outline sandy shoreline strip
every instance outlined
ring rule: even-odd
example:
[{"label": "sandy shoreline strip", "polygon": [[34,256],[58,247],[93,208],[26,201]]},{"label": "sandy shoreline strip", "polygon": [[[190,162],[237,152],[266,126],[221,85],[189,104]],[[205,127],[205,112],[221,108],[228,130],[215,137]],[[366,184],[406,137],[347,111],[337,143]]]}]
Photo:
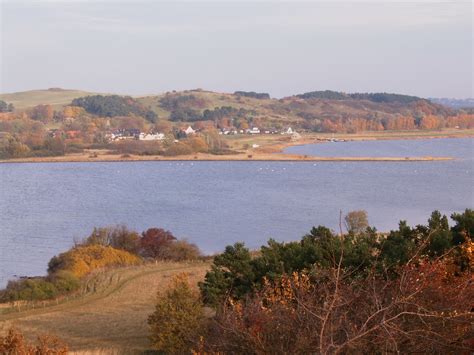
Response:
[{"label": "sandy shoreline strip", "polygon": [[356,162],[419,162],[450,161],[455,159],[451,157],[433,157],[429,156],[421,157],[325,157],[307,156],[284,154],[253,154],[250,158],[246,155],[236,155],[214,156],[206,154],[198,154],[194,156],[163,157],[161,156],[131,156],[126,158],[118,156],[107,155],[94,157],[82,156],[63,156],[55,157],[32,158],[4,160],[0,160],[0,164],[17,163],[49,163],[112,162],[132,162],[155,161],[162,162],[185,161],[200,162],[198,161],[215,162],[217,161],[244,162],[258,161],[263,162]]}]

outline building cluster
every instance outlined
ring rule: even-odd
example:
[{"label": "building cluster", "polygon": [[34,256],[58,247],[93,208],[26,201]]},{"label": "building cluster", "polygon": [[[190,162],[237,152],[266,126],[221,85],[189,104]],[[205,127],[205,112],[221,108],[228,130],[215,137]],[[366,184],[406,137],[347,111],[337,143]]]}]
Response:
[{"label": "building cluster", "polygon": [[[104,138],[109,142],[114,142],[126,140],[153,141],[163,141],[166,137],[164,133],[156,132],[152,131],[148,132],[142,132],[140,129],[118,129],[105,133]],[[219,130],[219,135],[250,135],[273,134],[289,135],[293,138],[299,138],[299,134],[290,127],[281,130],[269,128],[261,129],[258,127],[253,127],[248,129],[224,128]],[[62,137],[70,139],[80,138],[82,132],[78,130],[68,130],[64,131],[59,129],[52,129],[48,132],[51,137]],[[199,131],[191,126],[186,127],[188,128],[182,128],[174,132],[174,136],[179,139],[194,135]]]},{"label": "building cluster", "polygon": [[241,129],[239,130],[231,128],[224,128],[219,131],[219,134],[226,135],[248,134],[252,135],[261,134],[274,134],[291,135],[295,133],[296,133],[291,127],[285,128],[287,129],[280,130],[272,128],[261,129],[258,127],[251,127],[253,128],[243,130]]}]

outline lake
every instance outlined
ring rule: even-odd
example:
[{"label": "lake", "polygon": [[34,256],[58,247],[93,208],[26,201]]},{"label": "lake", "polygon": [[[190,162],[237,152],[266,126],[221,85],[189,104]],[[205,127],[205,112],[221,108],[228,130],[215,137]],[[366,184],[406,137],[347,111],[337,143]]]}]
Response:
[{"label": "lake", "polygon": [[48,259],[72,246],[73,239],[87,236],[95,226],[123,224],[139,231],[155,226],[171,230],[177,237],[185,238],[197,244],[206,253],[218,252],[231,242],[244,241],[249,247],[256,248],[263,244],[271,237],[280,240],[297,240],[314,226],[320,224],[337,229],[340,209],[344,212],[357,209],[368,210],[370,223],[383,231],[396,228],[400,219],[406,219],[409,224],[425,223],[432,210],[438,209],[447,214],[473,207],[474,139],[433,139],[428,140],[378,141],[330,143],[290,147],[285,152],[321,156],[453,156],[457,160],[444,162],[141,162],[87,163],[18,163],[0,164],[0,287],[15,275],[40,275],[46,273]]}]

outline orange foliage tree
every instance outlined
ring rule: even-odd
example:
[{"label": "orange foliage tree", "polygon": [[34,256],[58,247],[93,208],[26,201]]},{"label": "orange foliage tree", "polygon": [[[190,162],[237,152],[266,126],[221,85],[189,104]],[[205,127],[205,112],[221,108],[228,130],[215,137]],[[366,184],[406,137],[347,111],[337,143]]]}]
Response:
[{"label": "orange foliage tree", "polygon": [[0,354],[31,355],[63,355],[68,354],[68,346],[56,337],[46,335],[37,337],[37,344],[28,343],[25,339],[23,334],[12,327],[4,337],[0,336]]}]

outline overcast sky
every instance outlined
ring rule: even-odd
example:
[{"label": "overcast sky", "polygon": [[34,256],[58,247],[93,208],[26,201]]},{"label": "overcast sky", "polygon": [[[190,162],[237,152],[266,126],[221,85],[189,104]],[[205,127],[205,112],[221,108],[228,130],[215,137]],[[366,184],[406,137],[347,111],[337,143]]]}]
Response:
[{"label": "overcast sky", "polygon": [[137,95],[196,88],[228,92],[239,90],[269,92],[272,96],[279,97],[310,91],[328,89],[349,92],[396,92],[428,97],[473,97],[472,1],[372,2],[351,1],[311,2],[234,2],[226,1],[214,2],[100,1],[41,1],[1,0],[1,66],[0,89],[2,93],[52,87]]}]

